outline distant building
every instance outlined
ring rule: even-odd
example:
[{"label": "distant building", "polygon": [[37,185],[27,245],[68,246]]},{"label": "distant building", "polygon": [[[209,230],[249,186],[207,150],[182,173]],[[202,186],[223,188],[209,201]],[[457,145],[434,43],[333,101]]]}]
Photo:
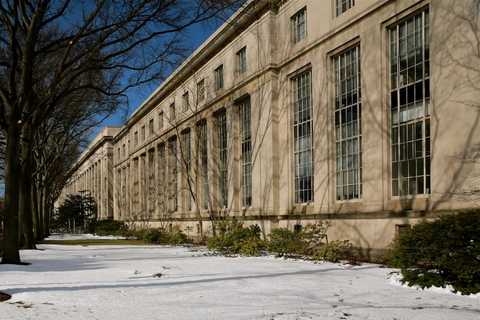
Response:
[{"label": "distant building", "polygon": [[159,226],[166,224],[200,232],[200,220],[207,233],[212,219],[235,216],[249,224],[258,224],[268,233],[272,228],[302,225],[325,219],[331,221],[329,239],[348,239],[358,246],[374,249],[385,248],[402,228],[447,210],[480,208],[480,170],[480,86],[478,42],[467,21],[479,13],[474,1],[428,0],[291,0],[287,1],[250,1],[203,44],[144,102],[121,129],[106,128],[81,158],[74,170],[64,193],[88,191],[98,200],[100,217]]},{"label": "distant building", "polygon": [[114,215],[113,210],[113,190],[112,186],[113,176],[113,138],[120,130],[120,128],[107,127],[102,130],[83,153],[72,169],[72,175],[56,203],[56,207],[64,201],[67,195],[72,194],[79,194],[92,196],[95,200],[97,205],[97,215],[99,220],[108,219],[112,219]]}]

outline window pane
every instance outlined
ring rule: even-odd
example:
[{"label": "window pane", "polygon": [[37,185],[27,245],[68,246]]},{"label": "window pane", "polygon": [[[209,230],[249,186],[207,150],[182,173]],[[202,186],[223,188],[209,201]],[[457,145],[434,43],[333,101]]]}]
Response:
[{"label": "window pane", "polygon": [[219,90],[223,88],[224,87],[223,72],[223,65],[221,65],[214,71],[215,83],[215,90]]},{"label": "window pane", "polygon": [[247,69],[247,62],[246,51],[246,47],[243,47],[237,54],[237,72],[240,74],[245,73]]},{"label": "window pane", "polygon": [[182,132],[181,148],[181,154],[184,174],[183,177],[183,184],[185,207],[187,210],[191,210],[191,201],[192,201],[190,192],[191,172],[191,143],[190,130],[185,130],[187,131]]},{"label": "window pane", "polygon": [[209,209],[209,190],[208,167],[208,146],[207,127],[207,123],[205,120],[200,122],[197,126],[198,149],[199,156],[197,159],[198,163],[197,163],[201,181],[202,189],[201,188],[202,200],[202,205],[203,209]]},{"label": "window pane", "polygon": [[[413,15],[390,29],[390,55],[392,84],[391,89],[391,107],[390,105],[392,132],[392,178],[394,182],[398,176],[398,183],[392,182],[392,196],[424,194],[430,193],[430,156],[429,124],[430,118],[428,106],[430,94],[429,74],[423,71],[429,70],[429,48],[427,35],[428,31],[428,10]],[[401,48],[398,56],[396,47]],[[399,65],[400,73],[396,72]]]},{"label": "window pane", "polygon": [[218,140],[218,157],[219,159],[218,164],[219,178],[220,202],[224,208],[228,207],[228,160],[227,162],[228,152],[227,127],[226,111],[222,110],[221,112],[216,115],[217,128]]},{"label": "window pane", "polygon": [[240,126],[241,159],[242,173],[242,203],[244,207],[249,207],[252,203],[252,154],[251,131],[251,112],[250,97],[242,101],[239,106]]},{"label": "window pane", "polygon": [[168,141],[168,158],[167,165],[169,184],[168,189],[169,211],[172,212],[176,211],[178,207],[177,196],[177,192],[178,188],[177,183],[177,147],[176,138],[174,137]]},{"label": "window pane", "polygon": [[313,201],[313,141],[312,119],[311,82],[311,71],[306,71],[292,79],[294,103],[293,105],[294,131],[294,147],[295,169],[295,203],[303,203]]},{"label": "window pane", "polygon": [[360,47],[356,46],[340,54],[334,58],[336,89],[335,95],[337,100],[342,100],[342,103],[336,106],[336,114],[335,127],[336,139],[337,145],[343,146],[337,149],[336,155],[337,189],[337,200],[347,200],[361,197],[361,131],[360,70]]},{"label": "window pane", "polygon": [[296,43],[304,39],[306,35],[306,8],[304,8],[297,12],[291,19],[291,31],[292,35],[291,35],[293,44],[294,43]]},{"label": "window pane", "polygon": [[338,16],[345,12],[346,11],[351,8],[355,5],[355,0],[336,0],[336,15]]}]

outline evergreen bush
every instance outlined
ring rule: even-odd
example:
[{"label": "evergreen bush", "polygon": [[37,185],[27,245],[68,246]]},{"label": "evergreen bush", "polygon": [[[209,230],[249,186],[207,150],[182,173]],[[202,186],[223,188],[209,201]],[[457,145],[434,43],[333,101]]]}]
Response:
[{"label": "evergreen bush", "polygon": [[322,221],[312,224],[307,224],[304,229],[302,229],[301,233],[301,237],[305,245],[304,250],[304,254],[310,255],[314,255],[319,247],[323,246],[326,242],[328,245],[327,231],[331,224],[327,221]]},{"label": "evergreen bush", "polygon": [[425,221],[402,233],[394,243],[390,256],[392,265],[401,269],[403,279],[402,281],[410,286],[417,285],[423,288],[435,286],[440,287],[451,285],[455,291],[464,294],[472,294],[480,292],[480,211],[474,212],[461,212],[457,214],[446,215],[432,222]]},{"label": "evergreen bush", "polygon": [[142,229],[130,230],[128,233],[130,237],[134,237],[138,239],[141,239],[147,243],[155,244],[172,245],[179,245],[188,243],[192,242],[188,239],[187,235],[177,228],[173,228],[170,232],[162,228],[150,228],[148,229]]},{"label": "evergreen bush", "polygon": [[222,254],[231,255],[239,254],[251,256],[259,256],[265,248],[265,245],[261,238],[261,228],[257,225],[253,225],[249,227],[244,227],[243,224],[235,220],[225,221],[218,222],[216,228],[219,231],[217,235],[207,240],[207,245],[210,250],[214,250]]},{"label": "evergreen bush", "polygon": [[166,242],[169,244],[173,245],[177,245],[189,243],[192,242],[188,238],[186,234],[179,229],[177,228],[173,228],[172,232],[167,232],[166,236],[167,236]]},{"label": "evergreen bush", "polygon": [[347,240],[339,241],[341,240],[336,240],[320,245],[316,250],[312,256],[314,260],[319,260],[332,262],[336,263],[342,260],[352,260],[353,255],[352,254],[352,247],[351,243]]},{"label": "evergreen bush", "polygon": [[158,229],[145,229],[147,230],[143,230],[138,234],[142,236],[142,240],[148,243],[158,244],[167,242],[166,241],[166,237],[167,238],[165,234],[162,230]]},{"label": "evergreen bush", "polygon": [[272,230],[270,236],[270,240],[268,244],[268,248],[270,252],[274,253],[278,256],[284,256],[290,254],[294,254],[303,255],[306,249],[306,245],[303,239],[303,231],[298,231],[290,230],[287,228],[277,228]]},{"label": "evergreen bush", "polygon": [[279,228],[272,230],[268,247],[269,251],[279,256],[296,255],[307,256],[315,260],[338,262],[341,260],[351,260],[353,256],[351,243],[347,240],[341,241],[328,241],[327,233],[330,223],[326,221],[321,221],[316,223],[306,225],[304,228],[296,230],[290,230],[287,228]]}]

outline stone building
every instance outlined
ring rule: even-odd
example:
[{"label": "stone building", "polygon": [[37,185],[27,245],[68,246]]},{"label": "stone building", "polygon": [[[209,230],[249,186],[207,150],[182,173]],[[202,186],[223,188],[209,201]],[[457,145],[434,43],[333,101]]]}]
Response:
[{"label": "stone building", "polygon": [[101,216],[153,226],[177,225],[192,234],[210,232],[212,220],[235,216],[249,224],[259,224],[267,234],[272,228],[302,225],[320,220],[330,220],[329,239],[348,239],[358,246],[374,249],[385,248],[400,230],[422,219],[433,218],[444,211],[480,208],[480,164],[478,160],[480,147],[480,69],[478,0],[309,0],[259,1],[248,2],[183,63],[136,111],[121,129],[106,129],[83,155],[73,173],[65,192],[89,191],[98,196]]},{"label": "stone building", "polygon": [[60,196],[58,203],[63,201],[68,194],[79,194],[92,196],[95,200],[97,205],[97,214],[99,219],[109,219],[113,218],[113,190],[112,186],[113,178],[113,137],[119,132],[119,128],[106,127],[100,132],[81,155],[71,170],[72,174]]}]

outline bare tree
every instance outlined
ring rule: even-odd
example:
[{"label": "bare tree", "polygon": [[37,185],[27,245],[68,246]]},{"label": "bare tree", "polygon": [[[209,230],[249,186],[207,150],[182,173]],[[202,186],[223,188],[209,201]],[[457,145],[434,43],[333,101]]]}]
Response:
[{"label": "bare tree", "polygon": [[[230,95],[217,102],[215,107],[210,106],[211,102],[218,99],[225,91],[223,87],[223,75],[217,78],[199,73],[192,76],[180,89],[183,94],[180,103],[175,104],[176,113],[164,112],[164,118],[172,131],[163,143],[168,143],[168,137],[177,136],[178,148],[175,154],[180,172],[180,181],[178,185],[179,195],[182,200],[180,211],[194,214],[198,227],[198,232],[201,238],[208,232],[205,228],[204,221],[210,222],[210,232],[215,234],[218,222],[242,216],[252,205],[252,183],[251,178],[252,168],[265,165],[262,161],[269,161],[268,156],[261,154],[263,144],[271,132],[275,105],[267,111],[262,107],[271,101],[274,93],[285,90],[290,81],[282,81],[274,87],[275,80],[267,74],[263,74],[256,78],[248,94]],[[249,36],[253,36],[256,43],[256,56],[250,56],[258,65],[243,66],[249,70],[265,67],[272,56],[271,47],[265,47],[265,36],[258,26],[249,31]],[[265,213],[273,186],[273,179],[265,179],[262,175],[260,188],[263,196],[255,206],[261,214]],[[227,71],[234,74],[237,79],[242,77],[241,71],[248,75],[247,69],[240,71],[237,65]],[[161,215],[164,221],[173,221],[174,212]],[[162,190],[158,195],[171,194],[170,190]],[[243,128],[243,121],[248,118],[248,128]],[[168,181],[168,176],[157,178],[161,181]],[[238,22],[229,21],[232,27]],[[170,165],[167,161],[158,165]]]},{"label": "bare tree", "polygon": [[[11,1],[0,1],[0,127],[4,130],[6,138],[5,177],[5,233],[2,263],[19,263],[18,240],[18,227],[19,205],[25,206],[28,196],[27,181],[32,174],[29,170],[32,157],[33,139],[39,126],[53,115],[64,112],[72,96],[91,96],[91,105],[113,109],[126,102],[126,94],[129,89],[163,78],[167,66],[176,64],[183,51],[180,33],[192,25],[215,17],[242,1],[153,1],[149,0],[127,1],[92,1],[83,6],[77,2],[69,0]],[[22,219],[29,219],[28,214],[22,214]],[[30,230],[28,221],[24,227]],[[17,161],[19,155],[22,161]]]}]

